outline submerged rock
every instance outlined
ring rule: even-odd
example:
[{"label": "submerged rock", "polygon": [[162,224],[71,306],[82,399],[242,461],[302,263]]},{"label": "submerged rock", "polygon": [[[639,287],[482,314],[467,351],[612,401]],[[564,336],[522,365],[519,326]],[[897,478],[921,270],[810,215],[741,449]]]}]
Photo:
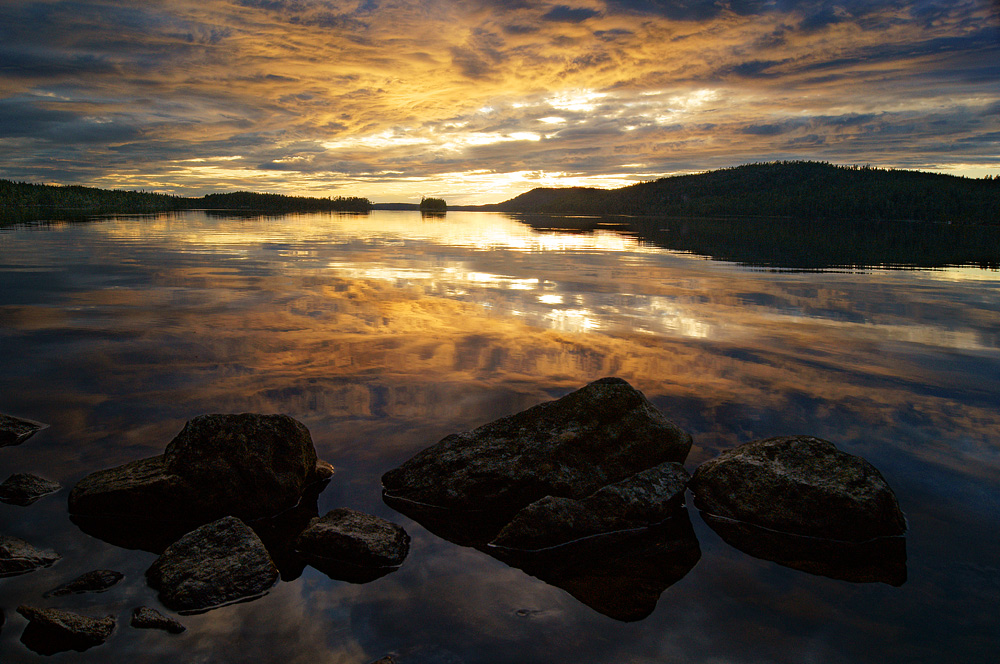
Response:
[{"label": "submerged rock", "polygon": [[25,541],[12,536],[0,535],[0,577],[8,577],[31,572],[37,569],[50,566],[62,557],[53,551],[43,551],[36,548]]},{"label": "submerged rock", "polygon": [[97,619],[61,610],[40,608],[22,605],[16,610],[30,622],[22,634],[21,640],[27,647],[40,654],[49,655],[70,650],[82,651],[104,643],[113,633],[116,622],[114,616]]},{"label": "submerged rock", "polygon": [[41,423],[14,417],[8,415],[0,414],[0,447],[15,445],[19,445],[28,439],[38,431],[47,427],[47,425]]},{"label": "submerged rock", "polygon": [[495,421],[471,431],[448,436],[381,477],[387,502],[397,508],[404,502],[423,508],[428,507],[471,512],[504,525],[517,511],[546,496],[581,499],[601,488],[667,461],[684,462],[691,445],[691,436],[666,419],[642,394],[622,379],[605,377],[561,398]]},{"label": "submerged rock", "polygon": [[616,483],[605,486],[581,500],[547,496],[521,509],[500,532],[490,545],[499,547],[527,550],[542,549],[601,534],[645,527],[658,523],[673,516],[683,503],[685,489],[690,476],[680,463],[666,462]]},{"label": "submerged rock", "polygon": [[180,622],[164,615],[158,611],[150,607],[142,606],[134,609],[131,618],[130,625],[135,628],[142,629],[159,629],[170,633],[177,634],[184,632],[187,628]]},{"label": "submerged rock", "polygon": [[310,485],[332,476],[332,467],[318,460],[306,426],[286,415],[245,414],[205,415],[193,418],[167,446],[163,455],[131,462],[118,467],[96,472],[82,479],[69,494],[70,514],[86,517],[136,518],[155,521],[179,521],[200,524],[230,515],[249,520],[271,516],[295,506]]},{"label": "submerged rock", "polygon": [[402,564],[409,550],[410,538],[403,528],[384,519],[345,508],[339,508],[311,521],[308,527],[295,540],[295,549],[311,565],[331,576],[354,582],[368,581],[392,571]]},{"label": "submerged rock", "polygon": [[42,597],[49,597],[92,592],[96,593],[105,592],[124,578],[122,573],[111,570],[95,570],[84,574],[71,581],[45,593]]},{"label": "submerged rock", "polygon": [[264,545],[256,534],[239,519],[230,516],[197,528],[168,547],[146,572],[148,584],[159,592],[160,601],[169,608],[185,613],[201,612],[227,604],[260,596],[273,586],[279,574]]},{"label": "submerged rock", "polygon": [[61,484],[30,474],[19,473],[9,476],[0,486],[0,502],[22,506],[29,506],[43,496],[56,492],[61,488]]},{"label": "submerged rock", "polygon": [[767,529],[804,536],[859,542],[881,537],[902,535],[907,527],[894,494],[878,470],[862,458],[840,451],[831,442],[808,436],[789,436],[750,442],[728,451],[699,466],[690,483],[698,508],[710,515],[736,520]]},{"label": "submerged rock", "polygon": [[563,545],[532,551],[517,550],[489,545],[481,550],[498,559],[569,593],[578,600],[598,612],[619,621],[630,622],[643,619],[653,612],[662,593],[688,573],[701,558],[700,548],[686,510],[675,510],[671,517],[654,526],[599,535],[576,540]]}]

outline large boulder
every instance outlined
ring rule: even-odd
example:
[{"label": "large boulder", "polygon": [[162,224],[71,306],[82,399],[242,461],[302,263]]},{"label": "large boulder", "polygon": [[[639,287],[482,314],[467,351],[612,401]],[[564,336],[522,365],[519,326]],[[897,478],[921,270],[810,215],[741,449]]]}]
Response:
[{"label": "large boulder", "polygon": [[38,431],[47,427],[48,425],[7,415],[0,414],[0,447],[14,445],[18,445],[24,442]]},{"label": "large boulder", "polygon": [[667,461],[684,462],[691,445],[691,436],[666,419],[642,394],[622,379],[605,377],[555,401],[547,402],[469,431],[448,436],[381,477],[387,502],[399,509],[401,504],[474,512],[503,523],[526,506],[547,496],[581,499],[601,488]]},{"label": "large boulder", "polygon": [[588,537],[650,526],[672,517],[683,506],[684,494],[690,476],[680,463],[666,462],[616,483],[603,487],[591,495],[581,499],[547,496],[521,509],[499,533],[490,545],[509,549],[538,550],[561,545]]},{"label": "large boulder", "polygon": [[229,516],[193,530],[168,547],[146,572],[148,584],[159,592],[159,597],[165,606],[183,613],[197,613],[235,602],[254,598],[263,594],[277,582],[279,574],[264,545],[256,534],[239,519]]},{"label": "large boulder", "polygon": [[50,566],[61,558],[60,554],[50,551],[43,551],[16,537],[5,535],[0,535],[0,578],[27,573],[42,568]]},{"label": "large boulder", "polygon": [[40,498],[57,491],[62,487],[59,483],[48,480],[32,474],[18,473],[10,476],[0,485],[0,502],[21,506],[27,506],[32,504]]},{"label": "large boulder", "polygon": [[39,654],[48,655],[70,650],[82,651],[104,643],[113,633],[116,622],[113,616],[97,619],[61,610],[41,608],[22,605],[17,608],[18,612],[30,622],[22,634],[21,640],[25,645]]},{"label": "large boulder", "polygon": [[906,529],[905,521],[894,494],[878,470],[862,458],[840,451],[831,442],[808,436],[790,436],[773,438],[747,443],[704,463],[696,470],[690,485],[698,508],[711,515],[740,521],[771,530],[799,535],[855,542],[881,537],[902,535]]},{"label": "large boulder", "polygon": [[182,521],[190,523],[204,523],[228,515],[250,520],[274,515],[295,506],[309,486],[330,476],[333,468],[318,459],[307,427],[286,415],[265,415],[244,413],[205,415],[192,419],[168,445],[163,455],[131,462],[118,467],[99,471],[85,477],[74,487],[69,496],[69,510],[74,516],[136,518],[146,521]]}]

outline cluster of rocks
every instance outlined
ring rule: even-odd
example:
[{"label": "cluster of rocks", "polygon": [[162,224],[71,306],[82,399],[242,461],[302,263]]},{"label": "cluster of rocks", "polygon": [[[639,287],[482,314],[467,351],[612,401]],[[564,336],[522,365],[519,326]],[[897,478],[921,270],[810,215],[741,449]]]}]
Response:
[{"label": "cluster of rocks", "polygon": [[[383,501],[448,540],[477,549],[563,589],[600,612],[623,621],[640,620],[653,611],[661,593],[691,570],[702,555],[684,503],[689,488],[705,522],[729,543],[751,555],[816,574],[855,581],[905,582],[905,520],[893,493],[879,472],[864,459],[842,452],[831,443],[804,435],[749,442],[700,465],[692,477],[683,466],[692,444],[691,436],[666,418],[642,394],[620,378],[603,378],[559,399],[443,439],[382,476]],[[318,458],[307,427],[286,415],[202,415],[189,421],[162,454],[86,475],[69,493],[70,517],[85,531],[113,543],[160,554],[145,576],[165,607],[185,615],[265,595],[279,578],[294,578],[308,564],[336,579],[362,584],[397,569],[408,554],[410,538],[399,525],[343,507],[319,516],[316,502],[334,470]],[[35,650],[83,650],[106,640],[115,628],[115,617],[92,618],[55,609],[21,606],[17,611],[29,621],[22,640]],[[52,565],[60,555],[0,534],[0,578]],[[60,488],[58,484],[21,473],[0,484],[0,500],[24,506]],[[46,597],[107,590],[122,578],[116,571],[96,570],[50,591]],[[130,620],[134,627],[180,632],[184,625],[148,607],[139,607]],[[0,416],[0,445],[21,443],[42,425]]]},{"label": "cluster of rocks", "polygon": [[[684,492],[690,487],[705,521],[729,543],[750,554],[810,572],[855,581],[882,581],[898,585],[905,580],[905,523],[894,494],[878,471],[865,460],[838,450],[832,443],[808,436],[781,437],[747,443],[699,466],[692,478],[683,467],[692,438],[668,420],[636,390],[619,378],[603,378],[563,397],[469,431],[449,436],[382,476],[385,502],[449,540],[476,548],[565,589],[604,614],[628,621],[646,616],[661,592],[691,569],[701,555],[684,507]],[[653,560],[644,574],[644,565],[632,561]]]},{"label": "cluster of rocks", "polygon": [[[286,415],[226,414],[201,416],[190,420],[160,455],[92,473],[81,480],[69,493],[70,516],[83,530],[117,544],[150,550],[160,554],[144,575],[164,606],[180,613],[196,613],[265,595],[283,573],[293,578],[308,563],[338,579],[364,583],[399,568],[408,553],[409,537],[402,528],[380,518],[343,508],[318,516],[317,497],[334,472],[331,465],[318,459],[307,427]],[[17,610],[29,621],[21,640],[32,649],[45,654],[67,650],[84,650],[105,641],[115,629],[115,617],[94,618],[69,612],[24,605]],[[41,551],[19,538],[0,535],[0,577],[25,573],[53,564],[61,557],[52,551]],[[41,478],[18,474],[0,485],[0,498],[23,506],[60,487]],[[95,570],[46,593],[46,597],[107,590],[123,577],[112,570]],[[176,633],[185,630],[182,624],[148,607],[138,607],[130,623],[136,628],[156,628]]]},{"label": "cluster of rocks", "polygon": [[[82,652],[107,641],[115,630],[117,622],[113,615],[97,618],[55,608],[45,608],[22,604],[16,611],[28,621],[20,640],[30,649],[40,654],[50,655],[71,650]],[[47,598],[82,593],[98,593],[107,591],[124,578],[121,573],[111,570],[93,570],[47,592],[42,596]],[[133,612],[131,625],[136,628],[154,628],[176,633],[184,632],[186,628],[180,623],[149,607],[137,607]],[[4,626],[2,613],[0,613],[0,627]],[[25,568],[21,573],[33,570]]]}]

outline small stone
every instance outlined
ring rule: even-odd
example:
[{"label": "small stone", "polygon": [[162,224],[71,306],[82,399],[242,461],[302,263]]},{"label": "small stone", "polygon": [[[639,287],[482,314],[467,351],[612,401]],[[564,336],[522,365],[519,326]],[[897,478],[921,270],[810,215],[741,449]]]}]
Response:
[{"label": "small stone", "polygon": [[21,637],[22,642],[34,651],[44,655],[49,655],[69,650],[83,651],[104,643],[113,633],[116,622],[114,616],[97,619],[61,610],[39,608],[22,605],[16,610],[30,622]]},{"label": "small stone", "polygon": [[107,591],[125,577],[122,573],[111,570],[95,570],[84,574],[71,581],[45,593],[43,597],[59,596],[91,592],[98,593]]},{"label": "small stone", "polygon": [[333,509],[322,517],[314,519],[296,540],[295,547],[299,552],[310,556],[347,562],[362,567],[396,567],[402,564],[409,550],[410,538],[403,528],[384,519],[345,508]]},{"label": "small stone", "polygon": [[142,606],[134,609],[132,615],[130,625],[135,628],[142,629],[158,629],[174,634],[178,634],[184,632],[187,628],[179,622],[169,617],[165,616],[161,613],[153,608]]},{"label": "small stone", "polygon": [[56,492],[61,488],[61,484],[30,474],[18,473],[11,476],[0,485],[0,502],[22,506],[27,506],[33,503],[43,496]]},{"label": "small stone", "polygon": [[22,419],[11,416],[0,414],[0,447],[21,444],[41,429],[47,428],[47,425],[29,420]]},{"label": "small stone", "polygon": [[200,527],[190,532],[168,547],[145,573],[150,586],[158,590],[161,601],[169,608],[185,613],[196,613],[239,601],[258,597],[270,589],[278,578],[279,573],[260,538],[239,519],[230,516]]},{"label": "small stone", "polygon": [[37,569],[50,566],[61,558],[59,554],[49,551],[39,550],[23,540],[12,536],[0,535],[0,577],[7,577],[27,573]]}]

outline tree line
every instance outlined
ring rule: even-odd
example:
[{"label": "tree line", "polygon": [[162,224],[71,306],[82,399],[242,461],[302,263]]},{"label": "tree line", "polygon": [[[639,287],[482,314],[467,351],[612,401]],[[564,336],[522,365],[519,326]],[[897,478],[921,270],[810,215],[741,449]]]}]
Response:
[{"label": "tree line", "polygon": [[244,191],[209,194],[198,198],[184,197],[143,191],[111,190],[79,186],[59,186],[35,184],[0,179],[0,215],[32,215],[63,211],[93,213],[138,213],[198,209],[235,210],[269,212],[324,211],[369,212],[373,204],[367,198],[342,196],[322,198],[292,196]]},{"label": "tree line", "polygon": [[870,166],[838,166],[823,162],[798,161],[749,164],[700,174],[670,177],[612,190],[590,188],[536,189],[489,208],[500,211],[526,213],[641,215],[726,217],[761,216],[832,219],[949,221],[969,223],[1000,224],[1000,178],[975,179],[917,171],[875,168]]}]

